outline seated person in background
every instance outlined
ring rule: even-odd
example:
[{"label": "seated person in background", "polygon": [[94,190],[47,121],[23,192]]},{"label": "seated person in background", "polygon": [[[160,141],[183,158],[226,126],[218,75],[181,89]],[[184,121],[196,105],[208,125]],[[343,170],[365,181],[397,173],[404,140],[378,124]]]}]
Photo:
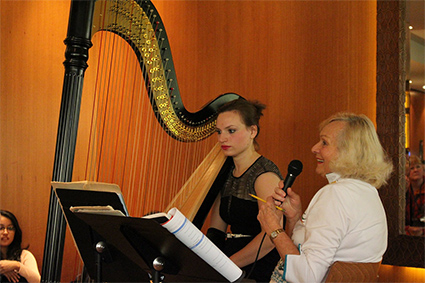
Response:
[{"label": "seated person in background", "polygon": [[405,211],[406,215],[405,222],[405,230],[407,235],[418,236],[424,236],[425,226],[425,189],[424,182],[425,184],[424,169],[423,164],[418,156],[412,155],[409,158],[409,181],[407,185],[406,196],[406,206]]},{"label": "seated person in background", "polygon": [[[299,195],[288,187],[287,193],[276,187],[274,194],[267,198],[267,205],[261,207],[258,218],[263,228],[272,238],[281,258],[273,273],[271,282],[319,282],[323,281],[331,265],[336,261],[357,262],[380,262],[387,247],[387,225],[385,212],[377,190],[381,185],[385,184],[392,171],[392,167],[379,141],[373,124],[366,116],[347,113],[339,113],[323,121],[320,127],[320,141],[311,149],[317,160],[316,173],[327,178],[329,184],[320,189],[314,196],[303,214]],[[276,213],[275,204],[284,209],[287,222],[285,231],[280,230],[281,216]]]},{"label": "seated person in background", "polygon": [[[277,167],[274,163],[258,153],[258,146],[256,139],[260,130],[259,125],[259,120],[265,106],[257,102],[253,102],[242,99],[238,99],[223,105],[218,111],[217,126],[218,139],[225,156],[232,157],[233,165],[226,179],[225,184],[217,198],[212,209],[211,225],[206,235],[238,266],[246,272],[246,276],[259,282],[268,282],[275,264],[280,257],[269,238],[265,238],[257,218],[259,208],[262,204],[248,194],[258,195],[262,199],[272,194],[282,177]],[[250,273],[260,247],[261,251],[252,273]],[[226,235],[228,224],[232,233]]]},{"label": "seated person in background", "polygon": [[4,210],[0,210],[0,219],[1,253],[0,268],[1,282],[40,282],[40,275],[36,260],[32,253],[25,248],[21,248],[22,238],[22,231],[19,226],[18,221],[12,213]]}]

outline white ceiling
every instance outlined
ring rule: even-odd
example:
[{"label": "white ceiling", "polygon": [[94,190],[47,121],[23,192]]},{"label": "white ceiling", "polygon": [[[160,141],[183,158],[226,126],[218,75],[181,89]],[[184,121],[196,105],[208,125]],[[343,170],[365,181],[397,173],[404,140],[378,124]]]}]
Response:
[{"label": "white ceiling", "polygon": [[424,17],[425,13],[425,0],[407,0],[407,6],[406,21],[407,25],[411,25],[413,28],[410,32],[411,42],[410,46],[412,46],[411,50],[410,59],[410,72],[408,72],[408,79],[412,81],[410,88],[413,90],[424,92],[423,86],[425,86],[425,60],[424,62],[425,52],[424,44],[425,38],[425,21]]}]

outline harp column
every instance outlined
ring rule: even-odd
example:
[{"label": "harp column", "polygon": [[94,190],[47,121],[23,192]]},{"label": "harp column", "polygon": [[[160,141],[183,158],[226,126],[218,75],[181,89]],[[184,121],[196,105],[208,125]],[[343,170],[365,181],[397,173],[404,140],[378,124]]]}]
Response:
[{"label": "harp column", "polygon": [[[72,0],[68,25],[67,37],[65,40],[66,47],[65,56],[66,60],[64,61],[65,71],[59,120],[52,181],[70,182],[72,178],[73,165],[79,117],[84,75],[87,68],[88,50],[92,46],[91,39],[91,33],[95,0]],[[63,252],[66,227],[66,223],[57,199],[51,188],[48,220],[45,241],[42,271],[42,282],[60,282],[63,256]]]}]

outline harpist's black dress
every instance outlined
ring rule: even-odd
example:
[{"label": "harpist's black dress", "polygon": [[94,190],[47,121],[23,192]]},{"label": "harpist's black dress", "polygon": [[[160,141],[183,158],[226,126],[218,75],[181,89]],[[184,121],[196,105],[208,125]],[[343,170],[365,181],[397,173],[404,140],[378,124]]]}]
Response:
[{"label": "harpist's black dress", "polygon": [[[278,175],[282,180],[282,176],[278,168],[273,162],[262,156],[255,161],[255,163],[241,176],[236,178],[232,175],[233,169],[229,172],[225,185],[221,192],[220,216],[225,222],[229,224],[232,234],[237,234],[250,235],[253,237],[243,238],[230,238],[226,240],[224,251],[226,255],[230,256],[245,247],[255,236],[261,232],[261,225],[257,219],[258,211],[259,213],[257,201],[248,194],[256,194],[254,187],[255,180],[262,174],[268,172],[272,172]],[[271,274],[280,258],[276,248],[257,262],[249,278],[261,282],[269,282]],[[251,271],[253,264],[243,268],[247,276]]]}]

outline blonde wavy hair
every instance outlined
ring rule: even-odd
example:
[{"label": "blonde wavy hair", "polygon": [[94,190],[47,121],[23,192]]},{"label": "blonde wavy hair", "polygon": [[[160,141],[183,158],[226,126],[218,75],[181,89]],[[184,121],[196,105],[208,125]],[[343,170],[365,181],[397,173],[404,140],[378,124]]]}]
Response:
[{"label": "blonde wavy hair", "polygon": [[366,182],[377,188],[381,187],[382,185],[386,184],[393,170],[393,166],[381,145],[374,126],[370,119],[364,115],[358,115],[351,113],[341,112],[330,117],[320,124],[320,130],[330,123],[337,121],[345,122],[345,127],[339,133],[337,139],[337,146],[339,153],[336,160],[332,161],[329,166],[332,171],[339,174],[345,178],[352,178],[361,180]]}]

